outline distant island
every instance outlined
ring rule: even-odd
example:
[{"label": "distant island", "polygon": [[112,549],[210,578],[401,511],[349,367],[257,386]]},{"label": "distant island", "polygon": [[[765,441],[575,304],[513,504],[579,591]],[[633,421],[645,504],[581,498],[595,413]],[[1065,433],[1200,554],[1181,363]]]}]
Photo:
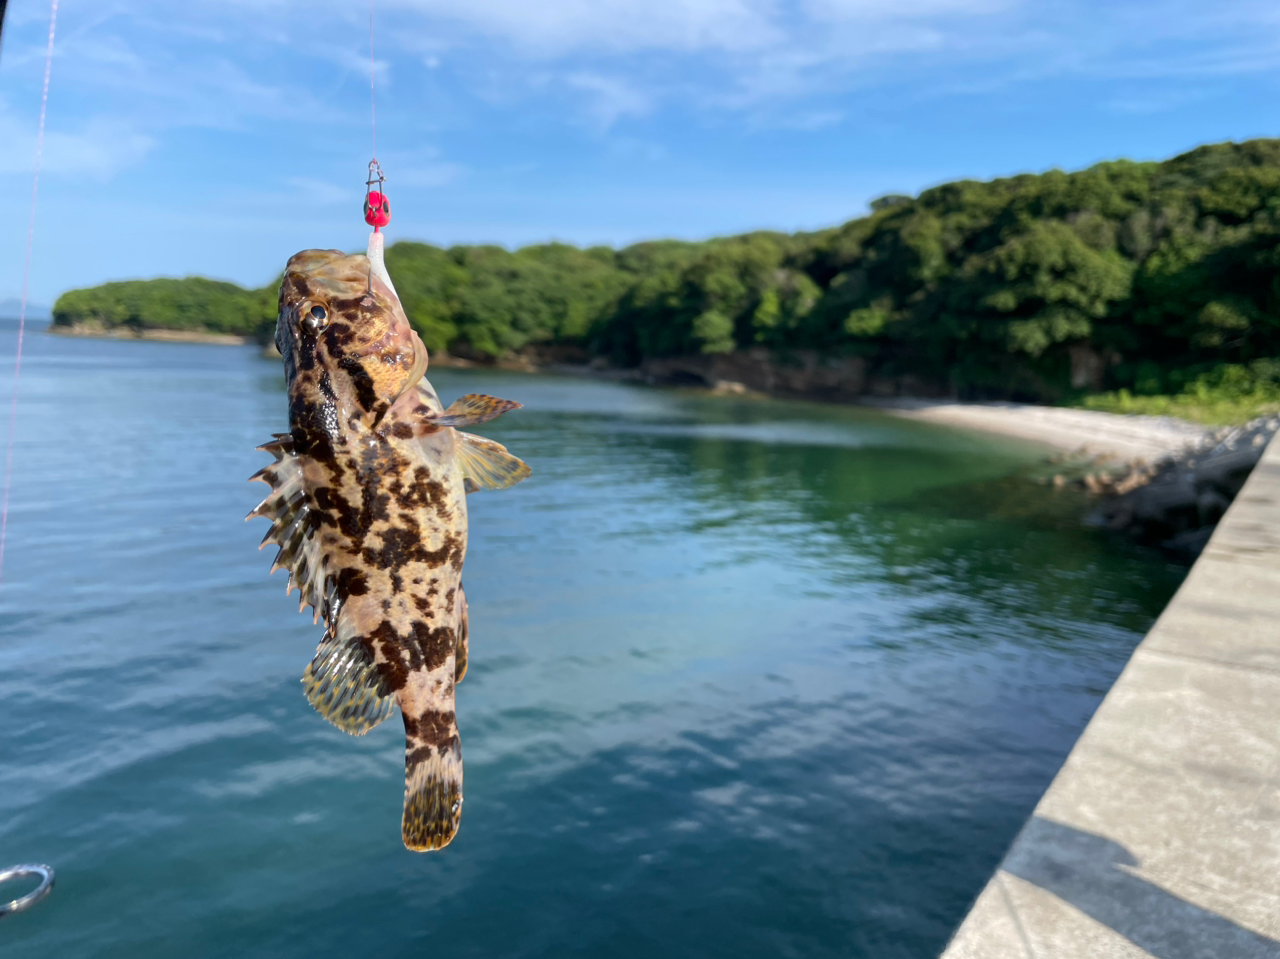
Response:
[{"label": "distant island", "polygon": [[[479,362],[558,359],[640,369],[666,381],[731,381],[801,393],[950,395],[965,398],[1000,398],[1177,412],[1177,397],[1254,408],[1280,402],[1280,198],[1280,138],[1205,146],[1163,162],[1106,161],[1084,170],[948,183],[912,196],[891,195],[872,202],[870,214],[830,229],[794,234],[758,232],[697,242],[659,240],[618,249],[549,243],[509,251],[498,246],[436,246],[398,241],[385,256],[409,317],[433,353]],[[89,332],[162,329],[269,339],[274,325],[275,283],[256,291],[202,278],[118,282],[64,293],[53,306],[53,326]]]},{"label": "distant island", "polygon": [[[22,315],[22,300],[18,297],[0,298],[0,320],[18,320]],[[28,321],[32,321],[39,325],[47,323],[51,320],[51,309],[45,305],[28,303],[26,307],[25,316]]]}]

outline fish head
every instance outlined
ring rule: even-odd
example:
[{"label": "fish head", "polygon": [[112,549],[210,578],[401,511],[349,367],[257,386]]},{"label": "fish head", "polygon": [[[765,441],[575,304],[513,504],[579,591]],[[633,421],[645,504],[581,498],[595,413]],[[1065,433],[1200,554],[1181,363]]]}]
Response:
[{"label": "fish head", "polygon": [[347,255],[335,250],[307,250],[290,257],[281,282],[275,343],[283,357],[292,413],[298,406],[331,408],[344,423],[354,418],[375,426],[397,399],[421,381],[428,364],[427,349],[411,326],[397,296],[372,270],[365,254]]}]

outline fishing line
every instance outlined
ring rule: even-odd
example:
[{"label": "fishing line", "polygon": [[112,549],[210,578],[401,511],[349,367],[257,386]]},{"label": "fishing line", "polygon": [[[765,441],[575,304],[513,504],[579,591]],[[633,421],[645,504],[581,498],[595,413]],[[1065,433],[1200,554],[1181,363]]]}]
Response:
[{"label": "fishing line", "polygon": [[395,290],[385,266],[384,257],[384,236],[378,231],[389,222],[390,214],[389,203],[385,191],[385,178],[376,157],[376,114],[373,18],[373,0],[369,0],[370,104],[372,158],[369,163],[363,210],[365,222],[374,228],[368,239],[367,254],[369,265],[369,295],[372,295],[372,277],[378,276],[394,294]]},{"label": "fishing line", "polygon": [[0,583],[3,583],[3,569],[6,540],[16,424],[19,379],[21,371],[26,316],[40,174],[43,150],[48,98],[59,0],[52,0],[50,22],[39,121],[32,194],[26,248],[13,389],[6,458],[3,505],[0,509]]},{"label": "fishing line", "polygon": [[373,9],[373,0],[369,0],[369,38],[370,60],[370,101],[371,123],[371,156],[376,161],[376,118],[375,79],[374,42]]}]

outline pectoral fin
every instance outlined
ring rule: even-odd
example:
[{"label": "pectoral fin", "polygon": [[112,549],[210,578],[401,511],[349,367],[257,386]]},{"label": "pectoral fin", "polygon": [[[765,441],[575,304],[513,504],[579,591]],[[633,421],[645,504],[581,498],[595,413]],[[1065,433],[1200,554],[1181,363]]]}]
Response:
[{"label": "pectoral fin", "polygon": [[468,493],[480,489],[506,489],[531,475],[531,468],[521,460],[509,453],[503,444],[464,432],[458,432],[457,456],[463,473],[464,487]]},{"label": "pectoral fin", "polygon": [[521,403],[480,394],[467,394],[454,402],[442,413],[423,417],[428,422],[437,427],[461,427],[479,425],[505,413],[522,407]]}]

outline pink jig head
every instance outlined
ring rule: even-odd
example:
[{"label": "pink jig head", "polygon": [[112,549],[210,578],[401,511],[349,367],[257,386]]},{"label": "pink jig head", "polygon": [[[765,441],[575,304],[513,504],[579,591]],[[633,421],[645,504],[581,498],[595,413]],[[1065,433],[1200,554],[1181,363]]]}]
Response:
[{"label": "pink jig head", "polygon": [[376,159],[369,161],[369,177],[366,183],[366,194],[364,202],[364,219],[367,224],[373,227],[375,232],[389,223],[390,216],[389,201],[383,189],[385,178]]}]

